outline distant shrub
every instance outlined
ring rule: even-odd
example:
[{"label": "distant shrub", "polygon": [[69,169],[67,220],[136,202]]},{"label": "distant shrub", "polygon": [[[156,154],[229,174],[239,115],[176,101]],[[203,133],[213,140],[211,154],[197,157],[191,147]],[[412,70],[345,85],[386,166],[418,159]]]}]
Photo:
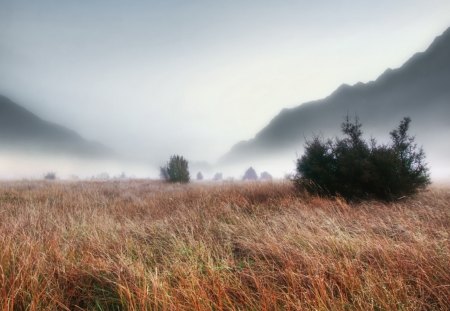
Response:
[{"label": "distant shrub", "polygon": [[256,171],[252,168],[254,167],[251,167],[247,169],[243,177],[243,180],[257,180],[258,178]]},{"label": "distant shrub", "polygon": [[352,123],[348,117],[342,125],[342,130],[345,135],[343,139],[328,140],[324,141],[318,137],[306,142],[305,154],[297,162],[297,173],[293,180],[297,188],[318,194],[339,195],[349,199],[355,199],[376,198],[384,200],[392,200],[407,195],[413,194],[430,183],[428,168],[424,162],[425,156],[423,149],[418,147],[414,142],[414,137],[408,136],[408,131],[411,120],[407,118],[403,119],[398,127],[390,132],[392,142],[388,145],[377,145],[376,141],[372,139],[369,143],[363,140],[361,126],[357,118]]},{"label": "distant shrub", "polygon": [[54,172],[49,172],[45,174],[44,177],[45,180],[56,180],[56,173]]},{"label": "distant shrub", "polygon": [[269,173],[265,171],[261,173],[260,178],[262,180],[264,180],[269,181],[273,179],[272,175]]},{"label": "distant shrub", "polygon": [[221,181],[223,178],[223,174],[218,172],[218,173],[215,174],[213,178],[214,181]]},{"label": "distant shrub", "polygon": [[160,174],[161,178],[167,181],[172,182],[188,183],[190,180],[190,176],[188,166],[188,161],[184,157],[177,155],[173,155],[170,159],[166,166],[160,168]]},{"label": "distant shrub", "polygon": [[203,180],[203,178],[204,178],[202,173],[200,172],[198,172],[196,176],[196,179],[199,181]]}]

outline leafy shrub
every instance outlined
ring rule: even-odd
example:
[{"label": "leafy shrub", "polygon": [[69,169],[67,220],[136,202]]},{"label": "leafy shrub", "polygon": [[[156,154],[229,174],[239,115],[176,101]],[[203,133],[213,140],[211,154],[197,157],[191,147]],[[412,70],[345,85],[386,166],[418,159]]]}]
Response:
[{"label": "leafy shrub", "polygon": [[257,180],[258,178],[256,171],[251,167],[247,169],[243,177],[243,180]]},{"label": "leafy shrub", "polygon": [[377,198],[384,200],[392,200],[407,195],[413,194],[430,183],[428,168],[424,162],[425,156],[423,149],[416,146],[414,138],[408,135],[409,126],[411,122],[410,118],[404,118],[396,129],[390,132],[392,142],[388,145],[378,145],[373,138],[369,143],[363,140],[361,125],[356,117],[354,123],[347,117],[341,128],[346,138],[324,141],[318,137],[306,142],[305,153],[297,162],[297,173],[293,180],[297,187],[316,194],[339,195],[349,199]]},{"label": "leafy shrub", "polygon": [[160,177],[165,180],[169,182],[173,182],[188,183],[190,180],[190,176],[188,166],[188,161],[181,156],[177,155],[173,155],[170,159],[166,166],[160,168]]}]

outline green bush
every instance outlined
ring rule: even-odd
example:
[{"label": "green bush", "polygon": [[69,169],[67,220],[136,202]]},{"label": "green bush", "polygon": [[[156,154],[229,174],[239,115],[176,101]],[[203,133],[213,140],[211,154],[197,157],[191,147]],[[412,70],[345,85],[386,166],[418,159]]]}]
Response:
[{"label": "green bush", "polygon": [[414,137],[408,136],[408,131],[411,120],[407,118],[403,119],[398,127],[390,133],[392,142],[388,145],[378,145],[373,138],[369,143],[363,140],[361,126],[357,118],[353,122],[347,117],[341,128],[346,138],[324,141],[318,137],[306,142],[305,153],[297,162],[297,171],[294,182],[298,189],[303,189],[316,194],[339,195],[347,199],[363,199],[376,198],[384,200],[391,200],[408,195],[413,194],[430,183],[428,168],[424,162],[425,156],[423,150],[414,143]]},{"label": "green bush", "polygon": [[188,161],[181,156],[177,155],[173,155],[170,159],[166,166],[160,168],[160,174],[161,178],[169,182],[174,182],[187,183],[190,181],[190,177],[188,165]]}]

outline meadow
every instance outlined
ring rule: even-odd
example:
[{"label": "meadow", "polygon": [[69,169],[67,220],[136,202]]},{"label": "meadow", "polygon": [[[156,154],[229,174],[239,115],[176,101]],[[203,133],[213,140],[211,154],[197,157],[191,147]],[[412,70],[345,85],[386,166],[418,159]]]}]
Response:
[{"label": "meadow", "polygon": [[126,181],[86,181],[70,182],[22,181],[0,182],[0,310],[448,310],[450,303],[450,188],[433,186],[415,196],[390,203],[376,202],[348,203],[338,198],[328,199],[297,193],[289,182],[206,183],[172,185],[154,181],[130,180]]}]

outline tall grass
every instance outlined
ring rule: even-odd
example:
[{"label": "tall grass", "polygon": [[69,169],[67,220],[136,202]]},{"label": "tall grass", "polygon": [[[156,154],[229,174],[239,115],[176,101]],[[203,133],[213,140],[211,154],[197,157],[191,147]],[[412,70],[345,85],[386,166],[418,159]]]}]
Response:
[{"label": "tall grass", "polygon": [[170,185],[144,181],[111,182],[13,182],[0,184],[0,310],[302,310],[447,310],[450,304],[450,190],[444,188],[434,189],[420,194],[416,197],[388,204],[376,202],[348,204],[343,201],[296,195],[289,183],[246,183],[214,185]]}]

